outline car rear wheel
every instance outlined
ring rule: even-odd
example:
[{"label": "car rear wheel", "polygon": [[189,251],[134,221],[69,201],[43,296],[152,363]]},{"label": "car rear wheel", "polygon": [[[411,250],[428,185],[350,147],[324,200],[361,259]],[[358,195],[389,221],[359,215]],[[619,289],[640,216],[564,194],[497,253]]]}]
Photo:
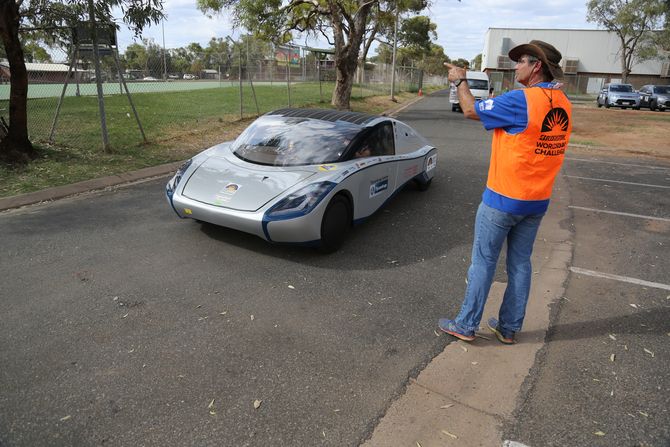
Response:
[{"label": "car rear wheel", "polygon": [[415,182],[419,191],[427,191],[429,188],[432,182],[432,178],[427,181],[423,182],[417,179]]},{"label": "car rear wheel", "polygon": [[319,250],[324,253],[331,253],[337,251],[342,245],[351,227],[351,210],[348,199],[341,195],[336,195],[329,203],[324,214],[321,225],[321,240]]}]

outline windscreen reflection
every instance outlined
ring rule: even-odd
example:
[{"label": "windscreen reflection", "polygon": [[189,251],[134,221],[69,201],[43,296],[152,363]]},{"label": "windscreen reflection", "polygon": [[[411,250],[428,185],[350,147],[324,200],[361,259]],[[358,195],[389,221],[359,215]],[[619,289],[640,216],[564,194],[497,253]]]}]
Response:
[{"label": "windscreen reflection", "polygon": [[246,129],[235,141],[232,149],[234,154],[245,161],[258,164],[276,166],[289,166],[331,163],[338,161],[353,138],[362,128],[358,125],[342,121],[330,122],[301,117],[286,117],[271,115],[261,117]]}]

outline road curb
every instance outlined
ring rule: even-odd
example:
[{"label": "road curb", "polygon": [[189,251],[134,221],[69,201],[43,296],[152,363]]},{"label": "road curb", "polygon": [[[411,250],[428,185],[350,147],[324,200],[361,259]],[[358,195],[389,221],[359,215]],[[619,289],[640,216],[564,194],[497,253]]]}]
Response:
[{"label": "road curb", "polygon": [[[453,341],[422,370],[416,379],[411,379],[403,395],[392,403],[363,447],[384,447],[390,445],[420,446],[424,447],[452,445],[465,447],[502,445],[511,442],[503,437],[506,424],[513,423],[514,412],[532,383],[531,370],[541,364],[545,338],[551,322],[551,309],[564,295],[569,266],[573,256],[573,234],[567,229],[561,227],[561,222],[569,217],[569,192],[565,181],[560,175],[556,182],[552,203],[539,231],[533,254],[533,281],[523,330],[518,336],[518,343],[513,346],[504,346],[486,329],[484,321],[490,316],[496,316],[505,288],[505,283],[494,282],[484,312],[483,326],[478,333],[482,336],[471,343]],[[450,337],[435,331],[436,336]],[[435,327],[439,316],[435,316]]]}]

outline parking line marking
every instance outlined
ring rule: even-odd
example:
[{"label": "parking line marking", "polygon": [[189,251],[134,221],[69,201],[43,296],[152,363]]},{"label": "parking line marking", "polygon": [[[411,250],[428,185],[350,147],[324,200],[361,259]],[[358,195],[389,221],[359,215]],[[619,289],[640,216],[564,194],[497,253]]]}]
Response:
[{"label": "parking line marking", "polygon": [[583,159],[581,158],[565,157],[565,160],[575,161],[579,161],[595,163],[609,164],[625,166],[636,167],[655,169],[666,170],[670,169],[670,167],[664,166],[644,165],[624,163],[611,162],[598,160]]},{"label": "parking line marking", "polygon": [[630,182],[605,179],[585,177],[569,175],[566,175],[566,177],[571,178],[586,180],[613,183],[625,184],[629,185],[642,186],[658,188],[665,188],[670,189],[670,186],[660,185],[649,184]]},{"label": "parking line marking", "polygon": [[635,278],[611,274],[589,270],[571,266],[570,269],[573,273],[602,278],[620,281],[638,285],[666,290],[670,290],[670,285],[659,283],[647,281]]},{"label": "parking line marking", "polygon": [[656,220],[670,222],[670,218],[657,217],[620,212],[603,210],[577,206],[568,206],[568,208],[604,213],[639,218],[651,220]]}]

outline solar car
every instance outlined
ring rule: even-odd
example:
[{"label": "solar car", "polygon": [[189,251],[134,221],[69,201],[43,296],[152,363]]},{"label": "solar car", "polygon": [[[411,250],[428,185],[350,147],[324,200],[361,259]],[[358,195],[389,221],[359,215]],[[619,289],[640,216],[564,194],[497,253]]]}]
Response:
[{"label": "solar car", "polygon": [[341,247],[351,226],[363,221],[378,210],[406,184],[413,183],[422,191],[430,186],[437,164],[437,149],[408,125],[393,118],[346,111],[286,108],[270,112],[258,118],[233,141],[215,145],[185,162],[166,185],[166,195],[169,203],[179,217],[193,219],[253,234],[271,242],[313,245],[325,252],[332,252]]}]

